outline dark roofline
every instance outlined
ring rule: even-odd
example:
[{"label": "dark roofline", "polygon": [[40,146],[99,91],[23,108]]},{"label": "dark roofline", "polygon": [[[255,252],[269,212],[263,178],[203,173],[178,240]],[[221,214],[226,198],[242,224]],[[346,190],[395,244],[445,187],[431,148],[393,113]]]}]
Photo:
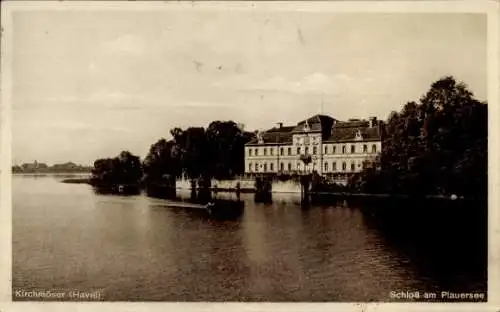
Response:
[{"label": "dark roofline", "polygon": [[274,142],[268,142],[260,144],[258,142],[256,143],[246,143],[245,146],[268,146],[285,145],[293,145],[292,142],[282,142],[278,143]]},{"label": "dark roofline", "polygon": [[380,138],[369,138],[367,139],[357,140],[353,139],[339,140],[324,140],[323,139],[322,144],[329,143],[354,143],[373,142],[380,142],[383,140]]}]

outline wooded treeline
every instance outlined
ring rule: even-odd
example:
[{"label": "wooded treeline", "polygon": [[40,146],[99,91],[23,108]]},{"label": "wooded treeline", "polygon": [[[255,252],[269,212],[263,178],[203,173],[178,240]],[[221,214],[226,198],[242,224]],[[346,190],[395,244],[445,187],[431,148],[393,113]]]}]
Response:
[{"label": "wooded treeline", "polygon": [[417,102],[408,102],[400,112],[392,112],[385,125],[383,134],[382,151],[374,165],[351,179],[349,185],[357,191],[368,193],[382,193],[447,195],[454,194],[471,197],[485,197],[487,193],[487,173],[488,169],[487,148],[488,120],[487,105],[475,99],[472,94],[463,83],[457,83],[453,77],[445,77],[433,83],[429,91]]},{"label": "wooded treeline", "polygon": [[141,164],[137,156],[133,156],[128,152],[123,152],[118,157],[106,159],[100,159],[95,162],[93,171],[94,181],[102,181],[106,183],[117,183],[114,181],[127,181],[120,184],[140,183],[151,184],[161,184],[169,177],[173,176],[178,177],[183,176],[193,180],[203,178],[229,179],[244,172],[244,145],[253,138],[254,133],[246,132],[233,121],[213,121],[206,129],[202,127],[190,127],[184,130],[180,128],[175,128],[170,131],[172,137],[169,141],[163,138],[151,145],[149,152]]},{"label": "wooded treeline", "polygon": [[[382,131],[382,150],[376,161],[362,172],[350,178],[347,186],[350,191],[366,193],[438,195],[454,194],[472,197],[485,197],[487,192],[487,142],[488,122],[487,105],[475,99],[472,94],[463,83],[457,83],[453,77],[445,77],[432,84],[430,90],[417,102],[408,102],[400,112],[392,112],[384,124]],[[192,127],[185,129],[175,128],[170,131],[172,136],[171,140],[161,139],[152,145],[142,164],[137,156],[124,151],[120,156],[110,159],[100,159],[95,162],[93,172],[94,180],[109,183],[131,183],[160,184],[168,177],[183,175],[191,180],[224,179],[229,179],[244,172],[244,145],[254,137],[255,133],[243,131],[234,121],[213,121],[206,129],[202,127]]]}]

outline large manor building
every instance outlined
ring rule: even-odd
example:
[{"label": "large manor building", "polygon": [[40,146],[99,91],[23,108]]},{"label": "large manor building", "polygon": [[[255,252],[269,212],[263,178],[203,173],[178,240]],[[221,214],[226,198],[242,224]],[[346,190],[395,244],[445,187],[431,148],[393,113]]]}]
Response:
[{"label": "large manor building", "polygon": [[301,174],[314,172],[338,180],[344,180],[352,173],[360,172],[368,161],[373,160],[381,150],[381,123],[374,117],[365,120],[351,119],[347,121],[339,121],[329,116],[323,115],[316,115],[293,126],[283,126],[283,124],[263,132],[258,132],[255,139],[245,145],[245,173],[250,175],[264,173]]}]

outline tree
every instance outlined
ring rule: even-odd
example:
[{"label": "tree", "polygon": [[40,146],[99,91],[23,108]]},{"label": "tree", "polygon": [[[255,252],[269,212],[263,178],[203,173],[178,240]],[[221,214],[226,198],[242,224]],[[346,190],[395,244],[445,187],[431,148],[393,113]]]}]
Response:
[{"label": "tree", "polygon": [[105,185],[114,185],[118,184],[135,185],[139,184],[142,177],[142,170],[140,158],[131,154],[129,151],[122,151],[117,157],[111,158],[98,159],[94,162],[94,166],[92,170],[92,180],[94,184]]},{"label": "tree", "polygon": [[408,102],[401,111],[391,113],[383,130],[382,152],[376,164],[381,170],[366,169],[362,174],[352,181],[351,185],[362,191],[415,194],[460,194],[472,196],[487,196],[487,105],[474,99],[472,94],[463,83],[457,83],[453,77],[445,77],[432,84],[430,89],[418,102]]},{"label": "tree", "polygon": [[203,173],[205,165],[206,141],[205,130],[201,127],[191,127],[185,130],[179,128],[175,128],[171,132],[174,138],[174,142],[180,153],[180,157],[182,172],[184,175],[191,179],[197,179]]},{"label": "tree", "polygon": [[213,121],[206,130],[202,127],[190,127],[185,130],[178,127],[171,129],[172,140],[168,141],[162,139],[152,145],[148,154],[143,163],[146,181],[160,181],[166,175],[184,176],[190,178],[193,184],[198,180],[209,181],[212,177],[219,178],[231,178],[235,175],[244,172],[244,145],[254,137],[252,133],[242,131],[234,121]]},{"label": "tree", "polygon": [[235,122],[231,121],[213,121],[208,127],[206,131],[207,155],[207,168],[210,176],[218,178],[231,178],[235,175],[240,174],[244,172],[244,145],[252,138],[251,134],[241,130]]},{"label": "tree", "polygon": [[146,183],[156,183],[161,181],[165,175],[177,175],[179,171],[180,161],[179,154],[173,141],[167,141],[162,138],[151,146],[148,154],[143,162],[144,174],[144,179]]}]

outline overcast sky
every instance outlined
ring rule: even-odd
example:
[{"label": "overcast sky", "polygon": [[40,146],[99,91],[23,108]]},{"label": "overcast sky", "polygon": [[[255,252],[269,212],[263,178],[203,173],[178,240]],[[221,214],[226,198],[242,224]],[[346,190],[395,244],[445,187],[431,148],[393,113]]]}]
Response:
[{"label": "overcast sky", "polygon": [[232,120],[244,124],[247,130],[269,128],[281,121],[289,125],[321,112],[338,119],[359,118],[374,116],[385,119],[392,110],[400,110],[405,101],[418,100],[432,82],[445,75],[451,75],[466,83],[480,100],[486,100],[486,20],[483,15],[463,14],[341,14],[305,12],[254,12],[250,10],[233,12],[188,8],[184,11],[128,12],[16,12],[13,19],[13,159],[15,163],[35,161],[53,163],[69,161],[90,165],[96,158],[114,156],[125,149],[144,158],[152,143],[162,137],[168,138],[172,127],[207,126],[212,120]]}]

